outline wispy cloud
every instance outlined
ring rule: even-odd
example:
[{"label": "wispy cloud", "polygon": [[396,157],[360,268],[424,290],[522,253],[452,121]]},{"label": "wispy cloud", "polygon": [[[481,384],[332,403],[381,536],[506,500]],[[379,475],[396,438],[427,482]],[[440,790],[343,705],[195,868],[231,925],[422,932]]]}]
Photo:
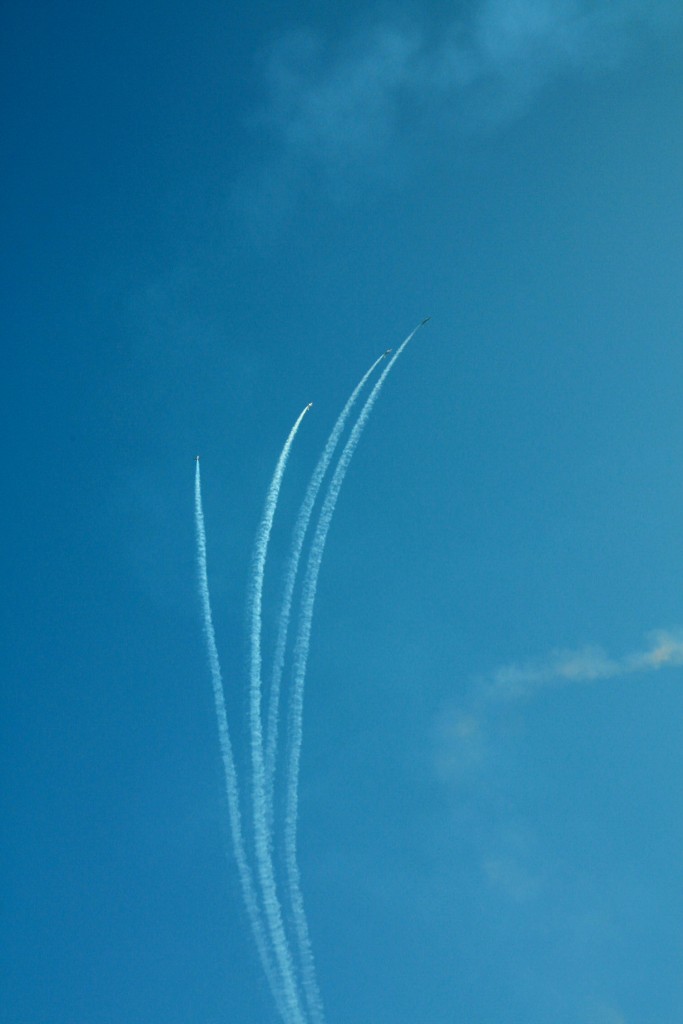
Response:
[{"label": "wispy cloud", "polygon": [[[596,685],[608,680],[616,692],[618,680],[652,686],[653,678],[666,671],[673,680],[683,663],[683,626],[652,631],[641,644],[616,656],[597,646],[551,651],[547,656],[505,664],[472,680],[468,694],[442,708],[435,721],[433,767],[450,805],[454,832],[477,856],[483,906],[490,900],[504,929],[507,911],[514,910],[516,936],[524,929],[531,948],[552,947],[561,962],[568,958],[581,966],[583,979],[572,978],[574,996],[578,1001],[571,1018],[590,1024],[627,1024],[627,1017],[609,995],[610,957],[622,932],[624,907],[657,902],[648,877],[636,878],[626,852],[624,864],[613,856],[615,846],[610,842],[603,848],[604,858],[593,856],[601,844],[602,821],[588,847],[588,857],[575,840],[590,823],[595,809],[578,810],[576,822],[564,822],[566,809],[581,798],[567,799],[572,785],[561,753],[555,761],[545,739],[529,760],[529,732],[524,725],[531,700],[547,688]],[[566,772],[558,789],[559,818],[545,800],[557,770]],[[549,977],[555,969],[553,953],[544,963]],[[592,968],[604,961],[604,970]],[[536,725],[548,722],[542,715]]]},{"label": "wispy cloud", "polygon": [[500,836],[494,849],[483,855],[481,866],[482,874],[486,884],[506,900],[519,905],[535,901],[542,896],[548,885],[542,870],[536,862],[533,849],[533,844],[525,833],[518,828]]},{"label": "wispy cloud", "polygon": [[612,1005],[605,1003],[600,1003],[592,1007],[588,1014],[587,1024],[627,1024],[626,1018],[618,1008]]},{"label": "wispy cloud", "polygon": [[265,56],[265,98],[258,121],[278,140],[287,159],[337,169],[386,155],[387,146],[400,140],[413,140],[431,127],[442,135],[521,112],[547,83],[560,76],[615,67],[646,28],[655,30],[667,21],[682,21],[673,3],[657,0],[647,3],[634,0],[480,0],[465,14],[445,22],[381,21],[332,41],[304,28],[280,37]]},{"label": "wispy cloud", "polygon": [[528,700],[545,687],[557,687],[575,684],[587,684],[639,674],[652,674],[664,669],[683,665],[683,627],[656,630],[647,635],[645,646],[619,657],[612,656],[599,646],[554,650],[544,657],[503,665],[475,680],[470,692],[464,701],[444,708],[437,718],[435,732],[435,772],[440,781],[458,786],[481,782],[486,770],[498,757],[494,749],[493,724],[500,717],[498,712],[510,702]]},{"label": "wispy cloud", "polygon": [[609,655],[600,647],[586,647],[573,650],[555,650],[543,659],[511,664],[499,668],[480,682],[480,692],[488,699],[516,699],[526,697],[545,686],[589,682],[637,673],[654,672],[664,667],[683,665],[683,626],[668,630],[657,630],[650,633],[644,648],[616,658]]}]

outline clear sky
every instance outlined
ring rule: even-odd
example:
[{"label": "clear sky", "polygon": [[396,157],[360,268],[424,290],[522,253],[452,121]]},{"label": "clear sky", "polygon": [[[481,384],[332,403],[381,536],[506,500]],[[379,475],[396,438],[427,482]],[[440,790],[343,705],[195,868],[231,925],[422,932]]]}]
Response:
[{"label": "clear sky", "polygon": [[264,653],[272,653],[277,593],[293,520],[312,468],[346,397],[372,361],[431,315],[390,374],[345,480],[322,567],[306,687],[298,860],[328,1024],[679,1024],[683,1018],[683,317],[681,278],[683,263],[683,15],[677,0],[475,0],[457,3],[299,4],[77,3],[6,4],[1,21],[5,471],[2,708],[2,1024],[273,1024],[278,1018],[250,936],[233,857],[198,593],[193,515],[194,455],[200,452],[212,597],[239,773],[248,779],[246,597],[251,547],[275,460],[299,411],[313,401],[291,452],[266,570]]}]

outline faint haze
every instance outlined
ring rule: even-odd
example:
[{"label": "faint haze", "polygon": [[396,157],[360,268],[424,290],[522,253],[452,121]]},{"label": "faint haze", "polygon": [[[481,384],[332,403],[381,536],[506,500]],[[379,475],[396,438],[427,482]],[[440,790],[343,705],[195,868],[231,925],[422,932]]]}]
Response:
[{"label": "faint haze", "polygon": [[306,27],[298,27],[276,39],[264,56],[263,86],[265,97],[255,119],[257,126],[276,142],[286,163],[318,165],[331,174],[374,158],[379,172],[388,148],[400,142],[409,147],[424,126],[448,134],[519,115],[545,85],[563,75],[592,73],[615,67],[637,43],[639,32],[660,30],[666,23],[683,21],[683,13],[668,4],[589,2],[583,0],[485,0],[463,15],[439,22],[407,17],[380,21],[335,40]]}]

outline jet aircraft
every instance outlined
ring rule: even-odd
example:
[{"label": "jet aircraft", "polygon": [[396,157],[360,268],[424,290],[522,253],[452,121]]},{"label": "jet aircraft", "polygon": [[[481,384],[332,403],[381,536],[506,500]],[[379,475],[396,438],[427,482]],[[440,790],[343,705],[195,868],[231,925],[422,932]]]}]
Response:
[{"label": "jet aircraft", "polygon": [[200,457],[201,456],[197,455],[195,457],[195,462],[199,463],[200,459]]},{"label": "jet aircraft", "polygon": [[392,350],[391,347],[384,352],[384,357],[386,357],[391,354]]},{"label": "jet aircraft", "polygon": [[421,321],[421,325],[424,325],[428,323],[432,318],[431,316],[428,316]]}]

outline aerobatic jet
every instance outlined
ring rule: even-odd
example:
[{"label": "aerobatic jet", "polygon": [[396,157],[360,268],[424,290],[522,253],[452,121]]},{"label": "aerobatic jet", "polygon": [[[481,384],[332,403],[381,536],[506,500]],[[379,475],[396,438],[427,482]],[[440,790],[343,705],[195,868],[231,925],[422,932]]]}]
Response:
[{"label": "aerobatic jet", "polygon": [[424,325],[428,323],[432,318],[431,316],[428,316],[421,321],[421,325]]}]

